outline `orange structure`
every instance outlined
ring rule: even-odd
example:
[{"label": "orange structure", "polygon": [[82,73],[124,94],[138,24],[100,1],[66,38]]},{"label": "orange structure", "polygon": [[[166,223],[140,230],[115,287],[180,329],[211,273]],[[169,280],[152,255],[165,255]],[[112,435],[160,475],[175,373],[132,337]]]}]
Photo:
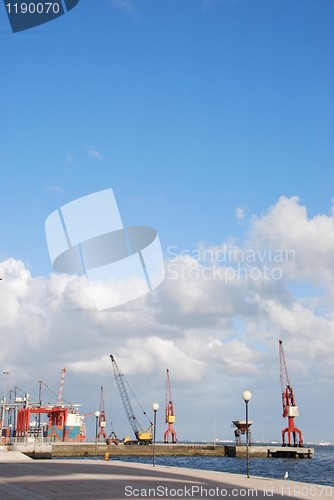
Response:
[{"label": "orange structure", "polygon": [[172,397],[170,381],[169,373],[169,369],[167,369],[166,378],[166,416],[165,423],[168,423],[168,428],[164,434],[164,443],[168,443],[169,439],[169,435],[171,435],[172,443],[177,443],[177,435],[173,427],[173,423],[175,423],[175,417],[173,404]]},{"label": "orange structure", "polygon": [[294,418],[298,416],[298,408],[295,403],[295,400],[287,369],[283,348],[282,344],[282,340],[279,340],[280,366],[280,377],[282,397],[283,411],[283,418],[288,417],[288,426],[282,432],[282,442],[283,446],[286,446],[285,439],[285,434],[288,433],[288,446],[292,446],[291,439],[291,433],[293,437],[293,445],[297,447],[296,434],[298,434],[299,438],[299,446],[303,446],[301,430],[294,426]]}]

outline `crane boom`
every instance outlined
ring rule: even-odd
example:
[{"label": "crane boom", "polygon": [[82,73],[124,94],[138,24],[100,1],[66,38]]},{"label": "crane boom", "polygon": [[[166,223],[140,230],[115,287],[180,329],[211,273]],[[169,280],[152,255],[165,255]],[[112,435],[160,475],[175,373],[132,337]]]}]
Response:
[{"label": "crane boom", "polygon": [[166,376],[166,418],[165,423],[168,423],[168,419],[169,415],[175,416],[174,415],[174,410],[173,406],[171,389],[169,373],[169,369],[167,369]]},{"label": "crane boom", "polygon": [[[113,355],[110,355],[116,382],[123,404],[127,417],[134,433],[138,441],[140,433],[139,429],[140,426],[136,418],[128,395],[126,389],[124,381],[124,377],[119,368],[115,360]],[[140,429],[143,433],[142,427]]]},{"label": "crane boom", "polygon": [[279,343],[280,361],[280,379],[282,395],[285,391],[287,387],[291,387],[290,379],[289,376],[285,359],[282,342],[280,339]]}]

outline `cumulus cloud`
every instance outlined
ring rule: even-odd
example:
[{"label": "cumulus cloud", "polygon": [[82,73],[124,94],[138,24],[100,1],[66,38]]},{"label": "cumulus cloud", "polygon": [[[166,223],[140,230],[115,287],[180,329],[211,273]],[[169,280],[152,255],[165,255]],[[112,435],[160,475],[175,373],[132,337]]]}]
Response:
[{"label": "cumulus cloud", "polygon": [[[259,217],[253,217],[243,243],[238,246],[231,239],[211,248],[200,247],[193,253],[182,255],[176,251],[165,255],[166,278],[163,284],[152,293],[120,308],[99,313],[95,309],[87,276],[70,276],[62,274],[33,278],[23,262],[10,258],[0,264],[1,336],[0,360],[3,366],[18,377],[38,380],[40,371],[58,370],[64,365],[89,385],[89,377],[100,376],[109,366],[109,354],[113,354],[125,374],[141,380],[141,387],[152,384],[157,376],[162,386],[165,369],[170,367],[175,388],[184,389],[191,399],[197,391],[202,391],[203,397],[214,397],[218,380],[250,380],[278,385],[278,340],[282,337],[293,380],[304,384],[307,377],[331,384],[334,371],[332,361],[334,353],[334,315],[332,311],[334,283],[334,227],[333,214],[308,218],[306,209],[297,198],[281,197],[275,205]],[[311,292],[294,294],[290,288],[295,284],[301,285],[311,282]],[[294,258],[286,259],[273,252],[294,250]],[[282,272],[281,278],[271,274],[274,268]],[[261,270],[267,265],[267,275]],[[256,267],[260,272],[251,274]],[[223,391],[228,394],[228,384]]]},{"label": "cumulus cloud", "polygon": [[286,265],[286,275],[291,279],[296,279],[302,281],[311,280],[313,285],[331,287],[333,282],[334,260],[334,230],[333,205],[331,209],[331,215],[320,214],[308,219],[306,207],[301,205],[298,197],[289,198],[282,196],[276,204],[269,209],[268,213],[263,214],[259,217],[254,216],[249,230],[249,238],[252,245],[261,248],[267,247],[291,250],[295,253],[295,265]]}]

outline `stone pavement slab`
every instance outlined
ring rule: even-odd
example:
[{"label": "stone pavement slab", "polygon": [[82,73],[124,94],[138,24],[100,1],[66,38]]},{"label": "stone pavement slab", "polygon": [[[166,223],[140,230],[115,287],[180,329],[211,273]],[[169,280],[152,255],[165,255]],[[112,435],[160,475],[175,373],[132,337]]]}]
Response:
[{"label": "stone pavement slab", "polygon": [[30,461],[33,460],[22,453],[17,451],[10,451],[4,450],[0,452],[0,463],[3,462],[23,462]]}]

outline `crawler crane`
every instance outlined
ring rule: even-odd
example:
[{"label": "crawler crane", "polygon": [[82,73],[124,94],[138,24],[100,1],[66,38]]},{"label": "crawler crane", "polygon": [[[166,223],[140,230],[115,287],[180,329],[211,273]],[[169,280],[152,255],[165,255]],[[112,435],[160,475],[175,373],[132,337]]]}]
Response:
[{"label": "crawler crane", "polygon": [[[132,442],[128,436],[124,439],[124,444],[152,444],[152,433],[153,423],[150,421],[150,425],[146,431],[143,430],[134,414],[134,412],[126,389],[124,380],[124,376],[121,372],[115,360],[113,355],[110,355],[111,360],[115,378],[116,382],[123,404],[126,414],[133,431],[137,440],[133,441]],[[146,412],[143,411],[147,418]]]}]

